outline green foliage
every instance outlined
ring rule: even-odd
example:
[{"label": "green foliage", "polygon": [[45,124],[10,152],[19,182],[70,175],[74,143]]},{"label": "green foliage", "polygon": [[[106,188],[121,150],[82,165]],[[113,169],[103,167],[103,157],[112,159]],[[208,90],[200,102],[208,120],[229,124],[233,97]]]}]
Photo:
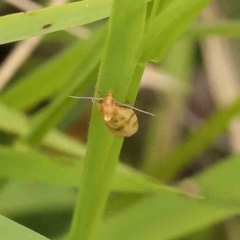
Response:
[{"label": "green foliage", "polygon": [[[77,158],[49,156],[35,152],[23,152],[4,147],[0,147],[0,162],[2,167],[0,170],[0,177],[3,179],[21,179],[29,181],[45,183],[46,184],[53,184],[63,186],[78,186],[79,182],[79,177],[82,173],[83,164],[82,159]],[[142,193],[168,191],[173,194],[179,194],[179,191],[156,182],[144,175],[131,169],[123,164],[119,164],[117,168],[116,174],[113,180],[112,190],[119,192]]]},{"label": "green foliage", "polygon": [[16,238],[29,240],[31,239],[42,240],[46,240],[48,239],[16,223],[2,216],[0,216],[0,238],[8,240]]},{"label": "green foliage", "polygon": [[[190,25],[208,4],[210,0],[173,0],[169,1],[125,0],[85,0],[29,12],[6,15],[0,18],[0,44],[7,43],[91,23],[92,37],[87,40],[74,39],[73,45],[69,47],[69,41],[61,39],[62,49],[60,53],[36,66],[33,62],[30,67],[26,64],[28,71],[15,76],[14,80],[0,95],[0,212],[0,238],[8,240],[13,239],[48,239],[3,216],[29,218],[38,214],[51,214],[67,212],[70,216],[74,207],[73,217],[65,224],[70,228],[63,237],[72,240],[120,239],[133,240],[163,240],[178,239],[215,224],[239,213],[239,201],[238,178],[240,171],[239,156],[227,157],[208,170],[204,170],[191,180],[198,191],[192,193],[165,185],[158,180],[169,181],[180,176],[176,175],[195,157],[199,155],[211,145],[227,128],[232,120],[239,112],[239,100],[213,114],[194,133],[165,155],[164,147],[158,152],[159,140],[164,142],[164,136],[159,135],[155,128],[163,129],[168,127],[159,125],[158,117],[145,141],[143,161],[150,169],[142,167],[142,173],[118,161],[124,138],[116,138],[107,128],[97,108],[97,103],[93,103],[89,128],[87,144],[75,139],[67,133],[59,130],[57,125],[68,118],[69,111],[73,111],[76,100],[69,98],[69,95],[84,96],[95,84],[105,97],[111,89],[117,101],[134,105],[143,72],[147,63],[151,61],[158,63],[162,61],[175,42],[186,32],[181,49],[173,48],[164,65],[167,70],[189,87],[189,72],[193,62],[193,45],[198,37],[205,37],[209,34],[219,34],[227,36],[239,36],[239,21],[216,23],[209,25]],[[185,96],[179,94],[168,97],[176,105],[178,101],[185,106]],[[55,37],[42,44],[50,43],[54,46]],[[38,61],[37,51],[32,57]],[[143,171],[149,172],[152,176],[148,176]],[[184,62],[181,55],[186,55]],[[108,21],[102,20],[110,16]],[[59,235],[63,233],[59,227]],[[75,193],[78,187],[79,194]],[[94,97],[99,97],[97,92]]]},{"label": "green foliage", "polygon": [[221,21],[209,23],[193,24],[195,25],[191,26],[187,32],[188,35],[195,38],[204,37],[210,35],[220,36],[231,37],[239,37],[240,20],[224,21],[223,20]]},{"label": "green foliage", "polygon": [[[161,61],[166,53],[172,45],[186,29],[189,25],[189,22],[193,19],[199,14],[199,10],[205,7],[209,2],[208,0],[198,0],[194,1],[188,0],[184,1],[184,5],[181,0],[174,0],[164,8],[162,12],[157,16],[153,20],[153,21],[149,27],[147,32],[144,38],[143,45],[144,50],[142,54],[142,61],[146,62],[150,60]],[[160,50],[156,51],[156,48]]]},{"label": "green foliage", "polygon": [[[88,42],[78,42],[63,52],[52,59],[43,63],[43,64],[29,72],[27,75],[19,79],[17,83],[4,93],[0,97],[1,101],[15,108],[24,109],[28,109],[32,107],[38,103],[46,98],[51,96],[61,89],[66,83],[69,79],[73,73],[80,65],[80,61],[83,61],[85,54],[85,49],[87,46]],[[36,90],[36,84],[37,86],[41,85],[42,87]],[[28,91],[27,96],[24,92]]]},{"label": "green foliage", "polygon": [[34,36],[41,35],[69,28],[80,25],[84,25],[90,23],[103,19],[109,16],[112,2],[111,0],[90,1],[89,1],[71,3],[55,7],[48,8],[32,11],[9,15],[1,17],[0,26],[0,31],[6,33],[0,36],[0,44],[7,43],[28,38]]},{"label": "green foliage", "polygon": [[[125,210],[111,218],[105,223],[103,233],[102,239],[139,239],[143,240],[148,238],[164,240],[173,239],[183,236],[200,229],[210,226],[239,212],[240,207],[239,202],[240,194],[238,190],[238,176],[240,168],[239,156],[235,156],[220,164],[206,172],[196,177],[193,181],[199,189],[200,194],[205,198],[196,200],[176,195],[165,193],[161,193],[156,196],[151,196],[138,203],[134,207]],[[223,178],[223,175],[230,176],[227,178]],[[172,226],[169,232],[169,225]]]},{"label": "green foliage", "polygon": [[235,117],[239,114],[240,104],[240,100],[238,99],[228,107],[224,109],[221,109],[217,112],[203,124],[191,135],[181,144],[177,148],[173,150],[165,160],[161,162],[159,167],[158,174],[160,174],[162,180],[167,181],[176,175],[191,159],[193,157],[198,156],[202,152],[215,140],[225,131],[229,123]]},{"label": "green foliage", "polygon": [[[69,239],[74,240],[81,238],[86,239],[92,239],[97,238],[98,230],[109,192],[115,168],[124,138],[115,138],[107,129],[101,120],[96,108],[93,108],[89,132],[89,137],[87,146],[87,150],[83,172],[82,184],[76,208],[70,235]],[[97,87],[106,95],[109,89],[113,90],[115,98],[121,101],[125,101],[128,95],[129,88],[131,87],[131,81],[139,81],[133,77],[136,66],[138,68],[137,55],[142,37],[144,26],[147,3],[142,3],[137,0],[131,2],[130,8],[127,0],[123,1],[115,1],[112,11],[114,15],[109,24],[106,42],[105,49],[97,83]],[[115,55],[118,50],[122,54]],[[118,41],[121,37],[124,41]]]}]

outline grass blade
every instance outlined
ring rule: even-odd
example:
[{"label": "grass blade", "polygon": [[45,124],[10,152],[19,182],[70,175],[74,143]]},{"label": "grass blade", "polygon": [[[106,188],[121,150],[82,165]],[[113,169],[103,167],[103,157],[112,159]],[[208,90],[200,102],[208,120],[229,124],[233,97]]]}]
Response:
[{"label": "grass blade", "polygon": [[[132,207],[121,212],[110,219],[105,224],[102,233],[101,239],[108,240],[112,239],[117,240],[123,239],[128,240],[143,240],[147,239],[158,240],[170,240],[179,238],[206,227],[209,227],[234,215],[239,214],[240,208],[239,200],[240,200],[239,182],[240,166],[239,156],[235,156],[224,160],[219,164],[200,175],[193,180],[198,187],[201,195],[205,197],[201,200],[191,199],[166,193],[161,194],[150,197],[136,204]],[[168,226],[172,226],[170,232]]]},{"label": "grass blade", "polygon": [[[0,129],[6,132],[23,137],[27,135],[30,131],[31,121],[23,114],[15,109],[13,109],[1,103],[0,104],[0,116],[1,114],[0,123]],[[81,157],[85,155],[85,146],[79,142],[68,136],[56,130],[53,130],[43,138],[43,146],[46,146],[58,151],[64,153],[75,156],[79,156]]]},{"label": "grass blade", "polygon": [[[158,103],[160,106],[160,102],[164,102],[163,106],[156,110],[156,118],[151,119],[152,122],[150,130],[146,138],[144,153],[146,161],[143,162],[142,169],[144,172],[154,176],[157,178],[161,178],[161,161],[168,155],[180,140],[180,133],[179,122],[185,109],[186,99],[189,93],[188,89],[190,89],[190,78],[193,62],[194,44],[190,39],[182,38],[175,43],[162,63],[164,69],[174,77],[179,88],[172,89],[163,95],[159,94],[158,99]],[[160,173],[157,173],[159,169]]]},{"label": "grass blade", "polygon": [[[82,185],[79,197],[75,211],[70,236],[70,240],[75,240],[79,239],[86,240],[95,239],[97,235],[102,216],[109,193],[114,172],[123,140],[122,138],[116,138],[108,131],[95,107],[93,107],[89,136],[87,147],[87,151],[83,173]],[[105,96],[109,90],[114,90],[114,97],[121,102],[125,102],[129,93],[129,89],[131,85],[131,79],[137,63],[137,54],[142,36],[144,27],[146,10],[146,2],[136,0],[132,1],[130,6],[128,0],[116,0],[113,7],[108,34],[104,58],[100,70],[98,82],[97,86]],[[137,85],[133,91],[137,92]]]},{"label": "grass blade", "polygon": [[25,227],[20,225],[15,222],[0,215],[0,238],[3,239],[7,240],[16,239],[35,240],[48,240],[48,239],[33,231]]},{"label": "grass blade", "polygon": [[[108,240],[112,239],[117,240],[144,240],[148,239],[157,240],[170,240],[177,239],[197,230],[210,226],[237,213],[239,209],[230,209],[222,207],[218,207],[205,204],[202,204],[196,200],[186,198],[178,196],[170,196],[166,194],[160,194],[157,196],[153,196],[136,204],[132,207],[115,216],[107,221],[102,231],[101,240]],[[169,225],[174,226],[169,231]]]},{"label": "grass blade", "polygon": [[95,74],[98,67],[101,56],[104,34],[105,31],[101,30],[97,37],[88,43],[88,51],[85,52],[85,55],[73,74],[71,78],[62,91],[58,95],[54,100],[52,104],[42,113],[34,119],[34,126],[30,133],[26,136],[23,140],[26,144],[32,147],[36,147],[40,142],[46,133],[58,123],[61,119],[64,113],[74,104],[74,100],[68,97],[71,95],[80,95],[88,87],[93,84],[96,78]]},{"label": "grass blade", "polygon": [[203,152],[204,150],[208,148],[210,144],[220,136],[227,128],[229,123],[233,118],[239,114],[240,104],[240,100],[238,99],[228,107],[223,109],[218,110],[215,114],[200,126],[193,134],[189,136],[187,140],[179,145],[176,149],[171,152],[168,157],[159,163],[158,175],[161,180],[168,181],[186,166],[192,158],[197,156]]},{"label": "grass blade", "polygon": [[16,108],[25,110],[30,108],[34,106],[41,101],[54,94],[65,85],[70,78],[76,70],[83,58],[86,54],[85,53],[88,49],[89,42],[77,42],[70,47],[66,50],[59,54],[55,57],[45,62],[22,78],[18,79],[18,81],[11,87],[0,96],[0,100],[10,106]]},{"label": "grass blade", "polygon": [[91,1],[87,0],[84,1],[66,4],[54,7],[45,8],[40,10],[32,11],[4,16],[0,18],[0,32],[5,33],[0,36],[0,44],[7,43],[28,38],[31,37],[57,31],[76,26],[83,25],[97,21],[105,18],[109,16],[112,2],[111,0],[107,0]]},{"label": "grass blade", "polygon": [[38,183],[30,183],[26,181],[16,181],[12,180],[7,182],[4,189],[1,191],[0,200],[0,212],[5,215],[14,219],[22,216],[40,214],[46,212],[55,212],[60,211],[64,209],[72,209],[74,204],[76,200],[76,192],[72,191],[72,189],[67,187],[53,185],[49,185]]},{"label": "grass blade", "polygon": [[[13,150],[10,148],[6,148],[0,147],[0,177],[10,179],[20,179],[24,180],[64,186],[79,186],[79,179],[82,173],[83,164],[82,159],[63,157],[48,156],[37,152],[24,152]],[[157,193],[163,191],[168,191],[178,195],[178,191],[173,188],[168,187],[154,181],[150,178],[122,164],[119,164],[112,185],[112,191],[138,193]]]},{"label": "grass blade", "polygon": [[[0,169],[0,176],[15,179],[24,179],[30,181],[38,181],[50,184],[55,184],[75,186],[79,185],[79,180],[82,166],[80,162],[74,159],[49,157],[36,152],[25,153],[7,148],[0,148],[0,165],[2,166]],[[154,184],[149,178],[121,164],[120,164],[117,169],[113,184],[113,191],[134,192],[155,192],[163,189],[172,191],[172,189],[158,184]],[[85,156],[85,146],[79,142],[64,134],[53,130],[43,139],[43,145],[72,156],[79,157]],[[24,136],[29,130],[29,121],[24,115],[1,104],[0,105],[0,112],[1,116],[0,121],[0,129],[17,135]]]},{"label": "grass blade", "polygon": [[196,1],[188,0],[183,1],[179,0],[174,0],[164,8],[162,12],[157,16],[149,27],[143,42],[143,46],[144,50],[142,54],[142,61],[145,62],[153,60],[158,62],[162,60],[164,56],[172,45],[180,36],[187,28],[196,16],[198,16],[201,10],[209,4],[210,0],[194,0]]},{"label": "grass blade", "polygon": [[192,37],[196,38],[200,38],[207,37],[211,35],[214,36],[236,37],[240,37],[240,21],[238,20],[232,20],[224,21],[223,20],[219,21],[210,23],[201,23],[195,24],[190,27],[186,33],[186,35]]}]

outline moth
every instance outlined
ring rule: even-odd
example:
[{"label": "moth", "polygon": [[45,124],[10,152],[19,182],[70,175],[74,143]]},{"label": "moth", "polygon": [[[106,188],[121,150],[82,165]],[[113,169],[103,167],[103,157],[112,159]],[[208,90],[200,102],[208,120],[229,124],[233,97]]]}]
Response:
[{"label": "moth", "polygon": [[113,98],[113,92],[111,91],[110,90],[106,98],[83,97],[69,96],[70,97],[80,99],[89,99],[93,101],[94,102],[98,102],[98,108],[102,116],[105,123],[108,128],[115,136],[120,137],[129,137],[136,133],[138,130],[139,125],[138,124],[138,120],[136,115],[134,111],[133,110],[137,111],[154,116],[156,116],[153,114],[139,109],[126,104],[121,103],[117,101]]}]

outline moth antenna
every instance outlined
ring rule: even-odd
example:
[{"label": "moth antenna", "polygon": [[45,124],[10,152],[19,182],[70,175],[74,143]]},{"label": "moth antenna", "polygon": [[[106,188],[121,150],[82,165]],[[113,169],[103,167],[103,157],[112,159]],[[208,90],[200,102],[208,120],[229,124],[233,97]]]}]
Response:
[{"label": "moth antenna", "polygon": [[140,112],[153,116],[157,116],[156,115],[146,111],[136,108],[127,104],[122,103],[118,102],[116,103],[119,104],[121,106],[123,106],[137,111]]},{"label": "moth antenna", "polygon": [[69,96],[70,98],[81,99],[92,100],[93,102],[96,101],[100,101],[104,99],[102,98],[88,97],[81,97],[73,96]]}]

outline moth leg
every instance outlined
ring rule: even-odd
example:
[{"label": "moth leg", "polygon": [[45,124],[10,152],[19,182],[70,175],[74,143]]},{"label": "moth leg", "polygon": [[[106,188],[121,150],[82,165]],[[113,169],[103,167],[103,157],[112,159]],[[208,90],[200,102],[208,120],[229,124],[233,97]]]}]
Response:
[{"label": "moth leg", "polygon": [[97,87],[98,86],[94,86],[94,89],[101,98],[103,98],[103,96],[101,92]]}]

